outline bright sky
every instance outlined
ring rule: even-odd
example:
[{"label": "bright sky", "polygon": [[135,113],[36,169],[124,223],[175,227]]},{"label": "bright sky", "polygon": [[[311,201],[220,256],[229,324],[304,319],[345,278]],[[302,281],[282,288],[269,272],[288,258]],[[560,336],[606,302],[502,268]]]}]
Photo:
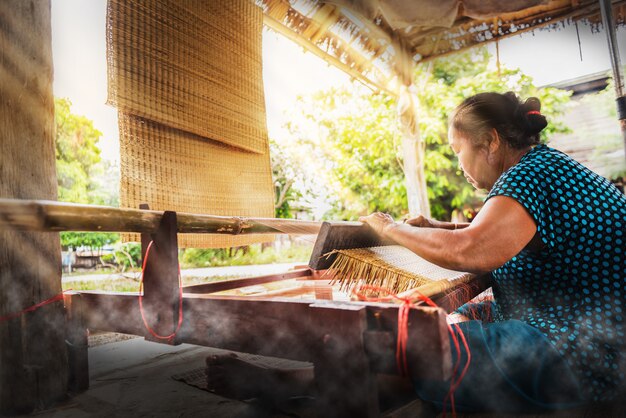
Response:
[{"label": "bright sky", "polygon": [[[100,143],[104,158],[119,160],[119,150],[116,109],[106,105],[107,90],[105,40],[106,0],[52,0],[52,39],[54,67],[54,94],[58,97],[68,97],[73,103],[72,111],[92,119],[96,128],[103,133]],[[575,26],[568,26],[560,31],[539,31],[506,39],[500,42],[501,63],[511,68],[520,68],[535,79],[538,86],[610,69],[610,64],[604,32],[592,34],[589,26],[579,25],[583,60],[581,63]],[[351,82],[347,75],[310,53],[304,53],[302,48],[274,32],[266,30],[263,39],[263,56],[265,93],[269,136],[283,140],[288,133],[281,127],[288,121],[286,112],[292,108],[297,96]],[[622,62],[626,56],[625,29],[618,32]],[[491,46],[491,51],[495,56],[495,48]]]},{"label": "bright sky", "polygon": [[[534,78],[536,85],[540,86],[574,78],[593,73],[610,70],[611,65],[605,32],[592,33],[592,27],[579,23],[580,50],[575,25],[568,25],[558,31],[541,30],[504,39],[500,43],[500,61],[510,68],[520,68],[524,72]],[[626,32],[625,28],[620,28],[617,33],[621,62],[625,63],[626,53]],[[495,44],[490,44],[490,51],[495,57]],[[582,51],[582,62],[580,55]]]}]

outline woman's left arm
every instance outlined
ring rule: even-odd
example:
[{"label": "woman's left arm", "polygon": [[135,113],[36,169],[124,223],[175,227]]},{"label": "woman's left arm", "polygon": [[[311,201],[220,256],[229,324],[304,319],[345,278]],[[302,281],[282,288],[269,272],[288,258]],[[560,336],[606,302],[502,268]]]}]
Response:
[{"label": "woman's left arm", "polygon": [[531,241],[537,230],[536,224],[532,217],[520,203],[510,197],[496,196],[487,201],[476,217],[468,227],[456,230],[450,230],[431,228],[418,228],[403,224],[396,224],[390,217],[373,214],[359,219],[369,224],[380,234],[409,249],[425,259],[442,267],[460,271],[477,272],[487,272],[498,268],[515,256]]}]

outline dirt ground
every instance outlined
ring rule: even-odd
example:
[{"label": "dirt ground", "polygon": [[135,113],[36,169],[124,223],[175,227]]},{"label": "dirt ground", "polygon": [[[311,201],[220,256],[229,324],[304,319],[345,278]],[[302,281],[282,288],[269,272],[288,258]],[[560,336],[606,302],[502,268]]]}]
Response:
[{"label": "dirt ground", "polygon": [[89,359],[90,375],[90,387],[86,392],[79,394],[52,408],[28,415],[39,418],[120,417],[232,417],[236,418],[251,417],[286,417],[295,415],[280,410],[275,406],[264,405],[253,400],[243,401],[225,398],[176,380],[172,376],[204,368],[206,356],[226,353],[222,350],[186,344],[175,346],[170,346],[146,341],[142,338],[132,338],[118,334],[103,334],[90,337]]},{"label": "dirt ground", "polygon": [[[214,355],[230,353],[228,351],[186,344],[172,346],[150,342],[138,337],[112,333],[90,335],[89,345],[90,388],[51,408],[33,413],[27,416],[36,418],[129,417],[181,418],[186,417],[271,418],[296,417],[307,418],[316,416],[314,403],[310,398],[294,399],[278,404],[267,404],[257,399],[239,400],[223,397],[209,391],[200,389],[177,379],[181,376],[197,376],[202,372],[202,378],[195,380],[205,382],[204,370],[206,357]],[[626,417],[626,406],[624,398],[611,405],[600,407],[587,407],[550,413],[521,415],[513,414],[458,414],[458,418],[513,418],[517,417],[532,418],[587,418]],[[418,399],[406,405],[385,413],[385,418],[406,418],[411,417],[426,418],[438,416],[429,406]],[[285,364],[286,360],[237,353],[240,357],[268,365]]]}]

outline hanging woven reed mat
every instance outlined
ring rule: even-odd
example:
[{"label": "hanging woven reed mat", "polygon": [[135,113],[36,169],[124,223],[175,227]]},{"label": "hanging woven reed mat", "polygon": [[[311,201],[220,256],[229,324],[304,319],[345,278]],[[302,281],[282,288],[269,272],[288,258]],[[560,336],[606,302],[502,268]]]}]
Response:
[{"label": "hanging woven reed mat", "polygon": [[[139,204],[147,202],[152,210],[172,210],[192,213],[231,216],[256,217],[273,217],[274,211],[271,172],[268,153],[258,154],[241,150],[185,132],[136,117],[120,113],[121,183],[120,198],[122,206],[137,208]],[[180,248],[215,248],[237,246],[272,241],[275,236],[263,234],[235,236],[211,234],[179,234],[178,239]],[[138,241],[138,234],[127,234],[125,240]]]},{"label": "hanging woven reed mat", "polygon": [[259,153],[266,153],[267,131],[262,74],[262,37],[263,19],[262,10],[249,0],[210,1],[200,0],[109,0],[107,11],[107,33],[108,103],[125,112],[237,147]]},{"label": "hanging woven reed mat", "polygon": [[339,283],[341,290],[349,291],[361,285],[371,285],[387,289],[397,294],[412,289],[425,290],[430,296],[469,281],[475,276],[469,273],[445,269],[427,261],[406,248],[397,245],[374,247],[332,251],[336,254],[336,259],[328,270],[334,274],[333,281]]},{"label": "hanging woven reed mat", "polygon": [[[109,0],[107,11],[107,62],[109,85],[108,103],[118,107],[119,114],[121,154],[121,206],[136,208],[140,203],[147,203],[151,209],[240,217],[272,217],[274,201],[262,79],[262,10],[249,0],[234,0],[226,2],[195,0]],[[272,235],[232,235],[180,234],[179,242],[180,247],[230,247],[274,240]],[[124,239],[139,240],[135,234]]]}]

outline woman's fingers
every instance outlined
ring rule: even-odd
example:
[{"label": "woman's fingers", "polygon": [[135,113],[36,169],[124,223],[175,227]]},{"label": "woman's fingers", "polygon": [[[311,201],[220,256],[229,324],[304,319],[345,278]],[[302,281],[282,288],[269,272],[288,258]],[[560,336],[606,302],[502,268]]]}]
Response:
[{"label": "woman's fingers", "polygon": [[419,216],[405,220],[407,221],[404,222],[412,226],[421,227],[427,227],[431,226],[431,224],[430,220],[422,215],[419,215]]},{"label": "woman's fingers", "polygon": [[376,212],[366,216],[359,217],[359,221],[366,223],[376,231],[377,233],[382,234],[384,227],[389,224],[394,222],[393,218],[389,215],[381,212]]}]

